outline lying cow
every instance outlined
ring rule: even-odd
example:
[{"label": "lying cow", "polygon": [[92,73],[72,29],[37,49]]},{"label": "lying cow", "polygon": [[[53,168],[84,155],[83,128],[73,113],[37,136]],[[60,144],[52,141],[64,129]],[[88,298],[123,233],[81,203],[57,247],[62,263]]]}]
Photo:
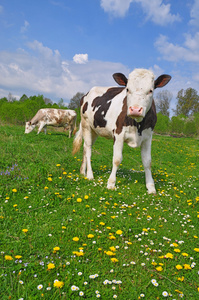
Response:
[{"label": "lying cow", "polygon": [[70,138],[75,127],[76,121],[76,112],[73,110],[56,109],[50,108],[43,108],[45,109],[40,109],[32,119],[31,121],[27,122],[26,121],[25,129],[25,133],[29,133],[37,126],[38,126],[38,130],[37,134],[41,133],[42,128],[44,128],[45,135],[46,133],[47,126],[62,127],[65,129],[69,130],[69,136]]},{"label": "lying cow", "polygon": [[81,166],[80,173],[85,175],[89,179],[93,179],[93,173],[91,165],[91,148],[98,135],[114,140],[113,153],[113,164],[112,171],[108,180],[107,189],[114,189],[116,180],[116,172],[122,160],[123,143],[125,142],[131,147],[136,147],[141,146],[141,156],[145,172],[146,184],[149,193],[156,193],[154,182],[151,172],[151,146],[153,130],[157,120],[155,105],[153,98],[153,93],[154,89],[165,86],[170,80],[172,76],[166,75],[162,75],[154,81],[154,75],[151,71],[143,69],[135,69],[129,76],[129,80],[122,73],[117,73],[113,75],[116,82],[125,87],[93,87],[90,92],[81,99],[81,121],[79,130],[76,134],[73,144],[73,154],[80,150],[83,136],[84,142],[83,161]]}]

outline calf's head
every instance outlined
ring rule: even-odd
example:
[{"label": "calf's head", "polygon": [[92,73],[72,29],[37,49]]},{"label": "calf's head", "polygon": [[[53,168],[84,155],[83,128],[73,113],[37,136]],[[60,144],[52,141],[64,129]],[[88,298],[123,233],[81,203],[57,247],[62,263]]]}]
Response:
[{"label": "calf's head", "polygon": [[25,127],[25,133],[30,133],[35,127],[35,125],[32,125],[30,121],[28,122],[26,122]]},{"label": "calf's head", "polygon": [[113,77],[119,85],[126,86],[127,108],[127,115],[132,118],[136,120],[136,122],[141,122],[150,108],[152,104],[153,98],[153,92],[156,88],[165,86],[170,80],[172,76],[166,75],[160,75],[155,81],[154,74],[150,70],[142,69],[136,69],[129,74],[128,80],[124,74],[118,73],[113,74]]}]

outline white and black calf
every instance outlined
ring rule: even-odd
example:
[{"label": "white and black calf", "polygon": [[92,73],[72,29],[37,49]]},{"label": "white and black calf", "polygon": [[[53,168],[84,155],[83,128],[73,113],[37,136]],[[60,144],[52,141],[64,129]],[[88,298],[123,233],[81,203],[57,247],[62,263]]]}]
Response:
[{"label": "white and black calf", "polygon": [[76,124],[76,118],[77,116],[75,111],[73,110],[56,109],[50,108],[43,108],[45,109],[40,109],[32,119],[28,122],[26,122],[25,127],[25,133],[30,133],[37,125],[38,129],[37,135],[38,134],[40,133],[43,128],[45,133],[46,135],[46,132],[47,126],[62,127],[65,129],[69,130],[69,136],[70,138],[72,134]]},{"label": "white and black calf", "polygon": [[116,174],[118,167],[122,160],[123,143],[125,142],[131,147],[141,147],[141,156],[145,172],[146,186],[149,193],[156,193],[154,182],[151,172],[151,146],[153,130],[157,120],[155,105],[153,98],[153,92],[156,88],[165,86],[170,80],[172,76],[166,75],[162,75],[155,80],[154,75],[151,71],[143,69],[136,69],[129,75],[129,80],[122,73],[117,73],[113,75],[116,82],[125,87],[95,87],[90,90],[88,94],[81,99],[81,121],[79,130],[76,134],[73,144],[73,154],[80,150],[83,137],[84,141],[83,161],[80,169],[80,173],[85,175],[89,179],[93,179],[93,173],[91,165],[91,148],[98,135],[114,140],[113,153],[113,164],[112,171],[108,180],[107,188],[114,189],[116,180]]}]

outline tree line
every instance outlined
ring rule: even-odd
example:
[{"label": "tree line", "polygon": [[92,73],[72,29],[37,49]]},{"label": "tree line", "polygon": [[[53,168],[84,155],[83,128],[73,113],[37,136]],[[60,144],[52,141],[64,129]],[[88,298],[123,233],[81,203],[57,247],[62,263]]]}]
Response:
[{"label": "tree line", "polygon": [[[177,95],[177,102],[176,107],[173,111],[173,115],[170,119],[170,104],[173,96],[169,91],[165,90],[158,92],[155,98],[158,120],[155,128],[155,132],[161,134],[166,134],[192,136],[199,136],[199,96],[196,90],[189,88],[185,90],[181,89]],[[51,99],[46,98],[42,95],[27,97],[25,94],[18,100],[12,97],[10,92],[7,98],[5,97],[0,99],[0,122],[5,123],[19,125],[24,125],[26,121],[30,121],[40,108],[74,109],[77,113],[77,121],[79,124],[80,118],[80,100],[84,94],[79,92],[70,99],[69,104],[65,106],[63,99],[59,99],[58,103],[53,103]]]},{"label": "tree line", "polygon": [[155,133],[166,134],[172,134],[180,136],[180,135],[191,136],[199,136],[199,96],[196,90],[192,88],[185,89],[187,90],[181,89],[178,93],[176,99],[177,99],[176,108],[172,109],[173,113],[173,117],[169,118],[170,114],[170,105],[172,97],[173,97],[171,92],[164,90],[158,93],[155,98],[158,120],[155,129]]}]

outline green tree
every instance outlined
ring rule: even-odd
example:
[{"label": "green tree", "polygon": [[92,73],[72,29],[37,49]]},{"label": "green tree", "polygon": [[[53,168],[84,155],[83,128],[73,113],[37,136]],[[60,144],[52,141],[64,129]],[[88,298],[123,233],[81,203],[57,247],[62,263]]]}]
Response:
[{"label": "green tree", "polygon": [[154,131],[157,133],[161,133],[159,134],[165,133],[163,134],[168,133],[169,133],[170,129],[170,120],[168,116],[164,115],[160,112],[158,113],[157,114],[157,121]]},{"label": "green tree", "polygon": [[85,95],[82,93],[78,92],[70,101],[68,107],[69,109],[73,109],[80,108],[80,102],[81,98]]},{"label": "green tree", "polygon": [[188,117],[188,116],[192,115],[197,112],[199,112],[199,95],[198,95],[196,90],[192,88],[189,88],[185,90],[181,89],[178,93],[177,98],[177,104],[176,109],[173,110],[176,116],[182,114]]},{"label": "green tree", "polygon": [[158,92],[155,99],[156,106],[157,112],[160,112],[161,114],[166,116],[169,117],[170,112],[169,114],[170,103],[173,96],[172,93],[167,90],[163,90],[163,91]]}]

